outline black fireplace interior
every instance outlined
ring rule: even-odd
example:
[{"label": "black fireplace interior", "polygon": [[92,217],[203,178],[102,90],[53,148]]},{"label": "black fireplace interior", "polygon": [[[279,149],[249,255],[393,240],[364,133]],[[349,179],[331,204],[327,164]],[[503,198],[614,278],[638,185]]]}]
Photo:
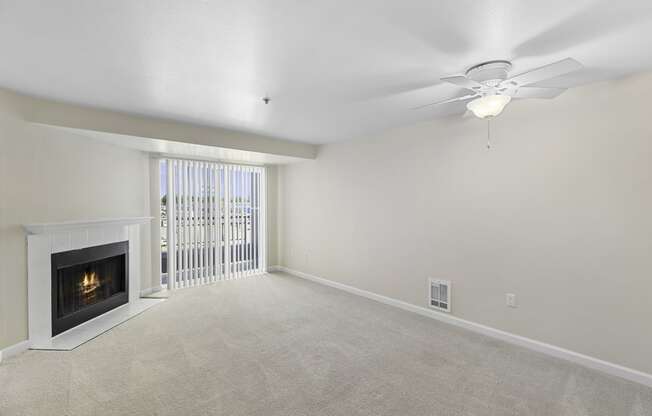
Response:
[{"label": "black fireplace interior", "polygon": [[56,335],[128,302],[128,241],[121,242],[52,254],[52,336]]}]

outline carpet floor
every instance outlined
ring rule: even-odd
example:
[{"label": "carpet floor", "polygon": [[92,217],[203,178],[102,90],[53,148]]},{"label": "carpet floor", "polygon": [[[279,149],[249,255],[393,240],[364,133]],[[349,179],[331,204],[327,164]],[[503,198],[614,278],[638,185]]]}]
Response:
[{"label": "carpet floor", "polygon": [[651,389],[350,294],[282,274],[269,275],[172,292],[168,300],[70,352],[29,351],[0,363],[0,415],[320,415],[466,415],[633,416],[652,415],[652,393]]}]

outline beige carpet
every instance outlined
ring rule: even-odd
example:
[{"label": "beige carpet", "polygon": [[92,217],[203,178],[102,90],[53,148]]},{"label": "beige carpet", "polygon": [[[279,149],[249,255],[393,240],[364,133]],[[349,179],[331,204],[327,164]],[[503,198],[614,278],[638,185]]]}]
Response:
[{"label": "beige carpet", "polygon": [[627,416],[652,415],[652,389],[598,373],[327,287],[278,274],[173,292],[169,300],[70,352],[29,351],[0,364],[0,415],[445,415],[604,415]]}]

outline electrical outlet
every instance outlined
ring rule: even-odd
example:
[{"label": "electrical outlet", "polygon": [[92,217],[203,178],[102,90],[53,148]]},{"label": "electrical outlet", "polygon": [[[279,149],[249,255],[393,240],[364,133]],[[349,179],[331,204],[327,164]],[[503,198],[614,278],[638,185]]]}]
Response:
[{"label": "electrical outlet", "polygon": [[516,296],[515,294],[507,293],[506,296],[506,305],[509,307],[516,308],[517,306],[516,300]]}]

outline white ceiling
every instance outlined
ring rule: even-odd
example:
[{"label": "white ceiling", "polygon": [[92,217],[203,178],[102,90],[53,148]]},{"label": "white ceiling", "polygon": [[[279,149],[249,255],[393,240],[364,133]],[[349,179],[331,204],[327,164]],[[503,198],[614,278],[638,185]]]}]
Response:
[{"label": "white ceiling", "polygon": [[[582,84],[652,69],[652,2],[648,0],[531,0],[393,0],[333,0],[311,1],[289,0],[135,0],[90,1],[86,0],[0,0],[0,86],[21,92],[79,104],[253,132],[299,141],[320,143],[343,140],[387,128],[464,110],[463,104],[415,111],[409,108],[459,94],[456,86],[439,83],[439,77],[462,72],[473,64],[492,59],[512,59],[515,73],[571,56],[587,66],[583,72],[547,84],[560,86]],[[267,107],[260,99],[267,93],[273,100]]]}]

